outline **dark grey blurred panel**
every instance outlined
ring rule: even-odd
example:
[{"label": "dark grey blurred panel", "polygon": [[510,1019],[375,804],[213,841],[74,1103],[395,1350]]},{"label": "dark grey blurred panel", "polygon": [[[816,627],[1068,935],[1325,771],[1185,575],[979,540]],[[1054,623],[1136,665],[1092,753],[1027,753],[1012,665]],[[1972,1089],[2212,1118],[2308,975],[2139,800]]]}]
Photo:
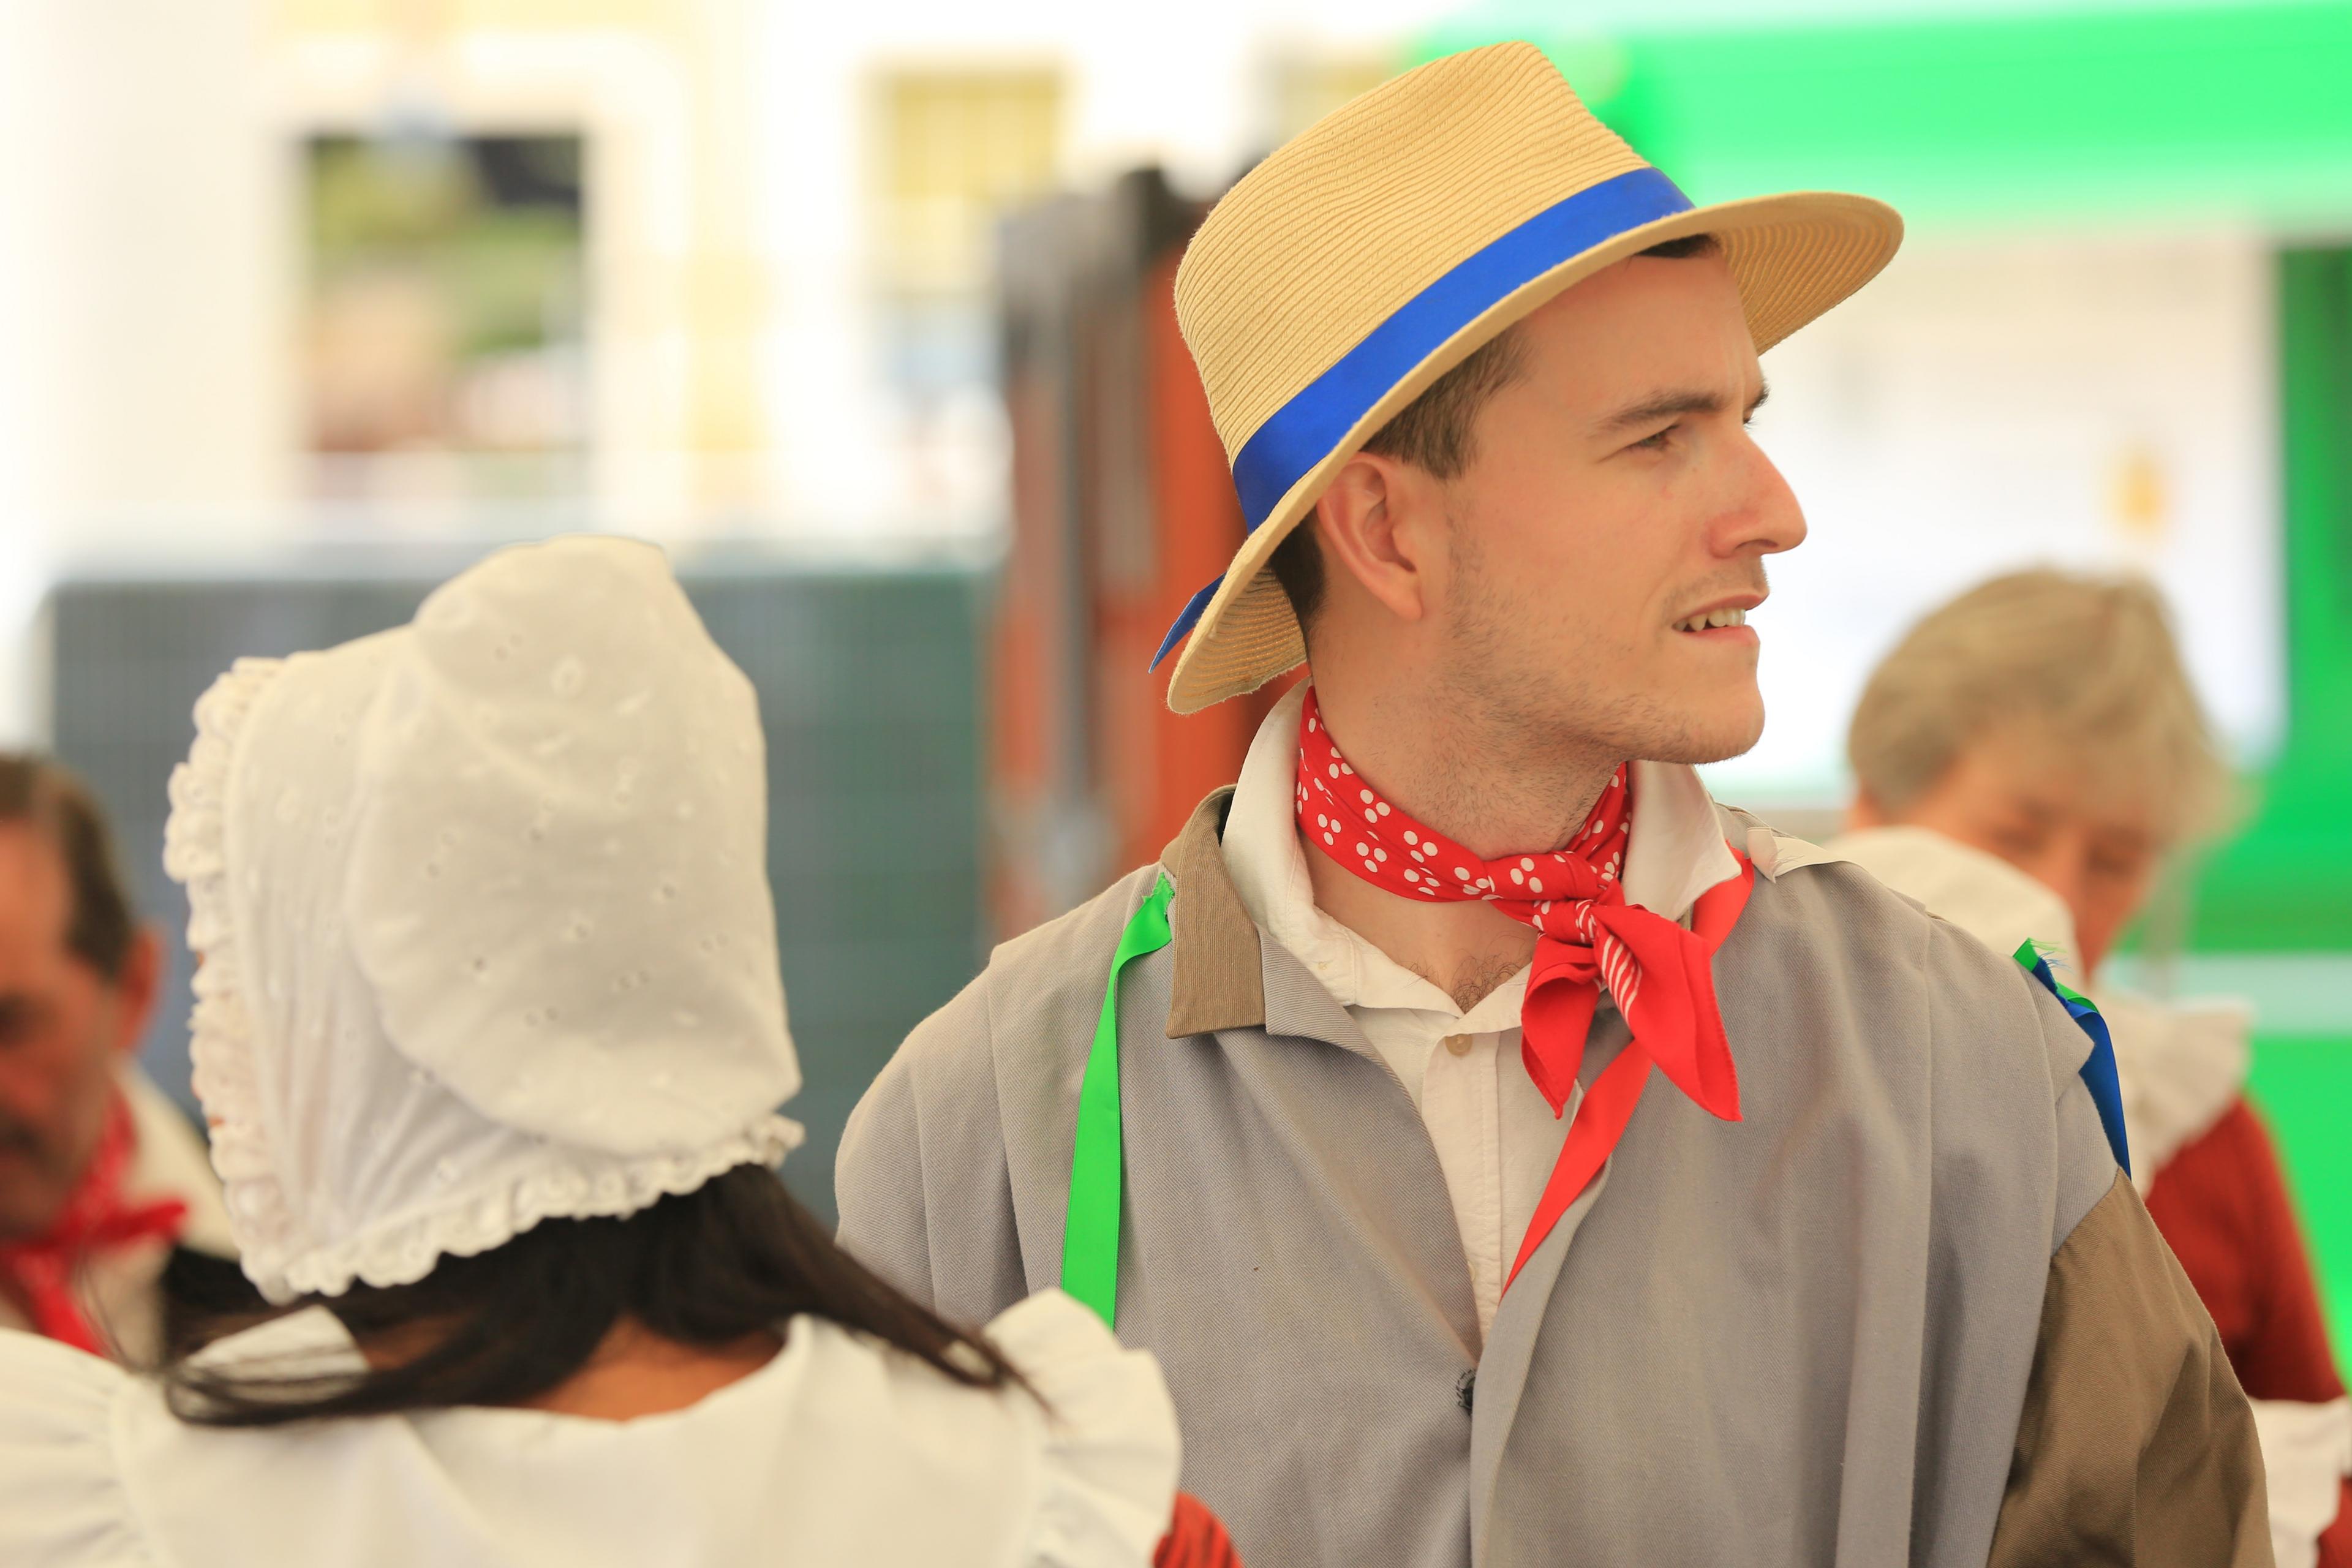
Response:
[{"label": "dark grey blurred panel", "polygon": [[[829,1223],[835,1215],[831,1164],[846,1113],[907,1032],[974,973],[983,954],[980,855],[981,767],[975,661],[979,576],[959,567],[847,572],[730,563],[725,573],[687,573],[687,588],[717,640],[758,688],[770,762],[770,868],[789,1004],[807,1086],[791,1109],[808,1126],[808,1143],[785,1167],[790,1184]],[[145,1064],[165,1089],[191,1106],[185,1044],[188,1003],[184,899],[160,869],[166,778],[193,739],[192,706],[215,677],[240,655],[277,656],[332,645],[406,622],[441,572],[350,579],[314,574],[277,581],[69,580],[54,592],[54,731],[58,755],[87,775],[111,816],[144,910],[173,933],[168,989],[142,1051]]]}]

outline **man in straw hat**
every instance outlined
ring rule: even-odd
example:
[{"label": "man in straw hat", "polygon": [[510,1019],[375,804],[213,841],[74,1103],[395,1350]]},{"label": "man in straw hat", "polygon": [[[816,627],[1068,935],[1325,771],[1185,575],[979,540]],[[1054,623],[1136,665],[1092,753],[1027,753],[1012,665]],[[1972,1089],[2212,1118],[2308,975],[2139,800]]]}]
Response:
[{"label": "man in straw hat", "polygon": [[1743,426],[1764,392],[1757,355],[1870,279],[1899,242],[1896,215],[1871,199],[1808,193],[1696,208],[1590,114],[1536,49],[1509,44],[1435,61],[1344,107],[1266,160],[1218,204],[1179,271],[1176,300],[1251,529],[1229,572],[1186,607],[1169,700],[1188,712],[1312,665],[1258,734],[1236,789],[1209,798],[1160,862],[997,952],[982,977],[912,1036],[853,1117],[839,1162],[844,1240],[901,1285],[968,1319],[1059,1281],[1162,1359],[1187,1432],[1186,1476],[1257,1564],[2262,1563],[2269,1553],[2252,1424],[2210,1325],[2121,1173],[2084,1068],[2094,1039],[2026,970],[1818,853],[1713,805],[1691,766],[1751,746],[1763,721],[1747,613],[1764,600],[1762,558],[1803,538],[1795,500]]}]

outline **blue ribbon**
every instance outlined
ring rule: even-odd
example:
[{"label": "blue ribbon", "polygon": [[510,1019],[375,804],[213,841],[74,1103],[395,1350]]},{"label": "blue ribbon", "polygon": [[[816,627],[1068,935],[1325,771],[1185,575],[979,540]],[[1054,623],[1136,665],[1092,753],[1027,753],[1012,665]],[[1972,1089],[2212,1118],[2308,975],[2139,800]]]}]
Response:
[{"label": "blue ribbon", "polygon": [[2012,956],[2057,998],[2092,1041],[2092,1048],[2080,1071],[2118,1166],[2129,1176],[2130,1169],[2116,1063],[2108,1027],[2093,1002],[2057,980],[2048,960],[2028,941]]},{"label": "blue ribbon", "polygon": [[[1302,477],[1330,455],[1373,405],[1450,338],[1499,301],[1553,268],[1633,228],[1692,209],[1690,200],[1664,174],[1643,166],[1587,188],[1510,229],[1431,283],[1268,418],[1245,444],[1232,466],[1246,531],[1254,533]],[[1223,579],[1220,577],[1190,599],[1152,658],[1154,669],[1197,621]]]}]

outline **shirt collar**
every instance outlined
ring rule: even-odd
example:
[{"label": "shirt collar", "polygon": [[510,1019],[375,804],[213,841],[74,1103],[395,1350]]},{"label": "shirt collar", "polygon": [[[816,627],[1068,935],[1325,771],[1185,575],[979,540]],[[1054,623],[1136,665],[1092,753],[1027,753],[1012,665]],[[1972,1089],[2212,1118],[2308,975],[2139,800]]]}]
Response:
[{"label": "shirt collar", "polygon": [[1630,827],[1623,882],[1627,901],[1678,921],[1685,921],[1700,895],[1742,874],[1739,860],[1727,843],[1715,804],[1695,766],[1638,760],[1631,764],[1633,814]]},{"label": "shirt collar", "polygon": [[[1524,994],[1525,970],[1464,1013],[1436,985],[1404,967],[1315,905],[1306,859],[1294,826],[1297,733],[1307,686],[1303,681],[1275,705],[1252,742],[1226,816],[1222,854],[1234,891],[1252,919],[1318,975],[1342,1006],[1402,1007],[1457,1017],[1466,1033],[1516,1027]],[[1644,762],[1633,764],[1634,815],[1630,829],[1623,884],[1628,901],[1680,921],[1706,889],[1739,875],[1739,863],[1726,843],[1715,806],[1695,768]]]}]

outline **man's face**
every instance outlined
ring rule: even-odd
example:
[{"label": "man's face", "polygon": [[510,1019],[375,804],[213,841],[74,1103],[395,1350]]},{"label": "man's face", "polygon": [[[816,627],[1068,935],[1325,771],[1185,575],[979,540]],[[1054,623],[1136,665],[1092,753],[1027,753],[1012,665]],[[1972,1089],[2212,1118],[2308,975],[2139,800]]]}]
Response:
[{"label": "man's face", "polygon": [[1707,626],[1705,616],[1752,610],[1768,592],[1761,557],[1799,544],[1806,528],[1791,491],[1745,427],[1765,388],[1733,277],[1720,258],[1631,258],[1571,289],[1527,320],[1525,373],[1478,413],[1471,465],[1445,488],[1453,563],[1436,612],[1446,628],[1445,684],[1472,712],[1537,744],[1559,739],[1622,757],[1695,763],[1733,756],[1754,745],[1763,728],[1756,632],[1743,625]]},{"label": "man's face", "polygon": [[0,1242],[37,1235],[48,1227],[78,1182],[100,1136],[111,1093],[114,1059],[133,1044],[145,1013],[144,984],[110,983],[66,945],[73,899],[64,861],[52,841],[28,823],[0,823]]},{"label": "man's face", "polygon": [[2162,859],[2163,843],[2147,812],[2101,799],[2081,777],[2034,763],[2043,748],[1996,732],[1967,747],[1935,784],[1890,820],[1932,829],[2011,863],[2058,894],[2069,907],[2074,923],[2083,973],[2093,973],[2145,901]]}]

